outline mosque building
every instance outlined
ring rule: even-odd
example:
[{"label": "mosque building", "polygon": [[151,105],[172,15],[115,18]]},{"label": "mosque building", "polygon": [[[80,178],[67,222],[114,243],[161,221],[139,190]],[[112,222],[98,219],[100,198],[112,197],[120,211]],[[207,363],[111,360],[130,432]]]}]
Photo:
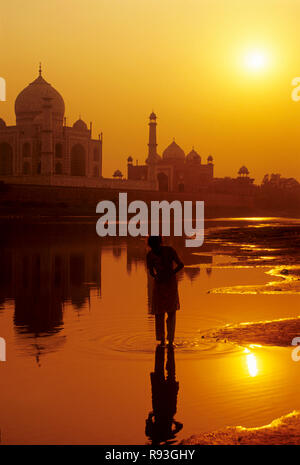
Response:
[{"label": "mosque building", "polygon": [[60,93],[45,80],[40,66],[38,77],[20,92],[15,101],[16,125],[9,126],[0,117],[0,184],[18,184],[80,188],[86,187],[104,189],[173,192],[202,192],[206,190],[218,192],[242,192],[252,184],[247,168],[243,166],[239,171],[237,179],[225,178],[215,179],[213,159],[210,154],[204,163],[199,154],[193,149],[186,155],[182,148],[173,140],[160,156],[157,151],[157,116],[153,111],[149,118],[149,131],[148,154],[144,164],[133,164],[132,156],[127,158],[127,179],[123,177],[121,170],[116,170],[112,178],[103,178],[102,173],[102,150],[103,140],[102,133],[94,140],[92,136],[92,122],[89,127],[80,117],[71,127],[66,124],[64,100]]},{"label": "mosque building", "polygon": [[164,192],[168,191],[175,192],[198,192],[204,188],[207,188],[213,180],[214,172],[213,158],[210,154],[207,159],[207,163],[202,163],[201,156],[193,149],[186,155],[181,147],[174,140],[164,151],[161,157],[157,152],[157,138],[156,134],[157,122],[157,115],[153,112],[150,114],[149,131],[148,156],[144,165],[133,165],[133,161],[132,157],[127,158],[128,166],[128,180],[141,180],[156,181],[158,190]]},{"label": "mosque building", "polygon": [[7,126],[4,120],[0,118],[0,177],[2,181],[32,184],[52,184],[51,180],[56,179],[55,185],[64,185],[59,179],[67,178],[70,186],[82,185],[82,178],[100,179],[102,175],[102,133],[97,140],[92,138],[92,123],[88,129],[85,122],[80,118],[70,127],[66,124],[64,100],[58,91],[44,79],[40,65],[39,76],[18,95],[15,102],[16,126]]}]

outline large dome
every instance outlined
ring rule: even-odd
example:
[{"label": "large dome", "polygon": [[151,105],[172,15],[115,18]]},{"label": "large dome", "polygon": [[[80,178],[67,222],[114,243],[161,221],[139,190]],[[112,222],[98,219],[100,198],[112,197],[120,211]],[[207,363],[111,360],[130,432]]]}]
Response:
[{"label": "large dome", "polygon": [[165,150],[163,153],[163,159],[171,159],[184,160],[185,158],[185,154],[183,150],[177,145],[175,141],[173,141]]},{"label": "large dome", "polygon": [[73,128],[79,131],[86,131],[88,129],[86,123],[80,118],[73,124]]},{"label": "large dome", "polygon": [[193,148],[186,157],[186,161],[189,162],[201,162],[201,158],[199,154]]},{"label": "large dome", "polygon": [[43,106],[45,103],[44,98],[51,98],[52,111],[55,119],[62,121],[64,116],[65,108],[64,101],[61,95],[49,83],[45,81],[40,72],[39,77],[20,92],[15,101],[15,109],[17,124],[26,121],[31,121],[39,114],[43,111]]}]

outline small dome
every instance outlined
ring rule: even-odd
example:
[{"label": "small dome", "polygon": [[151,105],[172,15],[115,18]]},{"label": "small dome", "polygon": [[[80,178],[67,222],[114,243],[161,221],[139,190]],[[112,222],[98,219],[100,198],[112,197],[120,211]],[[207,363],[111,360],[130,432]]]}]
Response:
[{"label": "small dome", "polygon": [[238,174],[241,175],[248,175],[249,173],[249,172],[246,166],[243,166],[239,169]]},{"label": "small dome", "polygon": [[156,114],[153,112],[151,113],[149,118],[151,119],[149,120],[156,120],[157,118]]},{"label": "small dome", "polygon": [[183,150],[177,145],[175,141],[173,141],[165,150],[163,153],[163,159],[171,159],[184,160],[185,158],[185,154]]},{"label": "small dome", "polygon": [[33,120],[37,115],[43,111],[43,107],[45,103],[44,98],[51,98],[51,103],[53,115],[58,119],[62,121],[65,110],[64,100],[57,90],[55,89],[47,82],[43,78],[40,71],[39,77],[20,92],[15,101],[15,111],[17,123],[23,120]]},{"label": "small dome", "polygon": [[133,161],[133,159],[130,155],[127,159],[128,164],[129,163],[132,163]]},{"label": "small dome", "polygon": [[113,175],[114,178],[122,178],[123,176],[122,172],[120,170],[116,170]]},{"label": "small dome", "polygon": [[191,162],[201,162],[201,158],[199,154],[198,154],[193,148],[186,157],[186,161]]},{"label": "small dome", "polygon": [[73,128],[77,130],[78,131],[84,131],[88,129],[86,123],[80,118],[73,124]]},{"label": "small dome", "polygon": [[6,125],[5,121],[1,118],[0,119],[0,128],[5,128],[6,126]]},{"label": "small dome", "polygon": [[209,163],[212,163],[213,162],[213,158],[212,155],[209,155],[207,159],[208,164]]}]

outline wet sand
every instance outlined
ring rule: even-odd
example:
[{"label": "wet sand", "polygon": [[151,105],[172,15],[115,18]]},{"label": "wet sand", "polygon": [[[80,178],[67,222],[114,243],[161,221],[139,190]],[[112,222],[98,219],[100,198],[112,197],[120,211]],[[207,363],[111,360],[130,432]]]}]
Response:
[{"label": "wet sand", "polygon": [[[274,419],[270,424],[254,427],[232,426],[217,430],[194,435],[182,441],[182,444],[189,445],[296,445],[300,445],[300,411],[293,411],[281,417]],[[240,347],[244,347],[245,352],[250,354],[250,349],[257,347],[270,346],[291,347],[292,340],[300,334],[300,317],[296,318],[286,319],[271,321],[242,323],[238,325],[229,325],[212,331],[201,336],[206,340],[236,345]]]},{"label": "wet sand", "polygon": [[300,429],[299,425],[300,417],[300,412],[294,411],[271,422],[270,424],[258,427],[250,428],[245,428],[241,426],[232,427],[228,427],[224,429],[192,436],[188,439],[181,442],[186,445],[269,445],[300,445]]},{"label": "wet sand", "polygon": [[[241,426],[233,426],[218,430],[209,432],[204,432],[190,437],[182,441],[182,444],[215,445],[284,445],[300,445],[300,411],[294,411],[283,416],[273,420],[270,424],[266,425],[249,428]],[[214,330],[201,337],[207,340],[212,340],[229,344],[234,344],[244,348],[245,352],[250,352],[249,348],[264,346],[271,346],[292,347],[291,343],[294,337],[300,336],[300,317],[294,318],[271,321],[255,322],[242,323],[238,325],[230,325]]]},{"label": "wet sand", "polygon": [[[211,243],[217,244],[222,253],[230,255],[231,259],[219,265],[224,268],[261,268],[271,279],[263,284],[237,286],[227,286],[210,289],[207,293],[216,294],[257,294],[300,294],[300,269],[299,265],[300,229],[296,223],[293,227],[277,226],[272,224],[261,227],[250,224],[248,228],[230,228],[214,231],[208,236]],[[300,411],[294,411],[275,419],[266,425],[259,425],[255,427],[231,426],[218,430],[200,433],[182,441],[182,444],[216,445],[220,444],[231,445],[260,445],[300,444]],[[228,324],[218,328],[214,328],[201,335],[204,340],[244,347],[245,352],[251,353],[248,348],[268,346],[279,347],[291,347],[292,339],[300,335],[300,317],[294,318],[283,318],[265,321],[244,322],[237,324]]]},{"label": "wet sand", "polygon": [[292,340],[300,334],[300,317],[294,318],[270,321],[254,322],[248,322],[237,325],[228,325],[219,329],[213,330],[202,337],[211,340],[236,343],[240,345],[245,346],[252,344],[286,347],[291,346]]}]

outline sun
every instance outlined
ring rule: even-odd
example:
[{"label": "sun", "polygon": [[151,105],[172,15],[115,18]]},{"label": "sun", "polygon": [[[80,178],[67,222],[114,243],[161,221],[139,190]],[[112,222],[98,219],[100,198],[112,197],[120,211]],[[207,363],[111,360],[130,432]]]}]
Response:
[{"label": "sun", "polygon": [[244,56],[244,61],[245,65],[248,69],[253,71],[257,71],[261,70],[266,67],[267,63],[267,58],[265,54],[261,51],[254,50],[249,52]]}]

